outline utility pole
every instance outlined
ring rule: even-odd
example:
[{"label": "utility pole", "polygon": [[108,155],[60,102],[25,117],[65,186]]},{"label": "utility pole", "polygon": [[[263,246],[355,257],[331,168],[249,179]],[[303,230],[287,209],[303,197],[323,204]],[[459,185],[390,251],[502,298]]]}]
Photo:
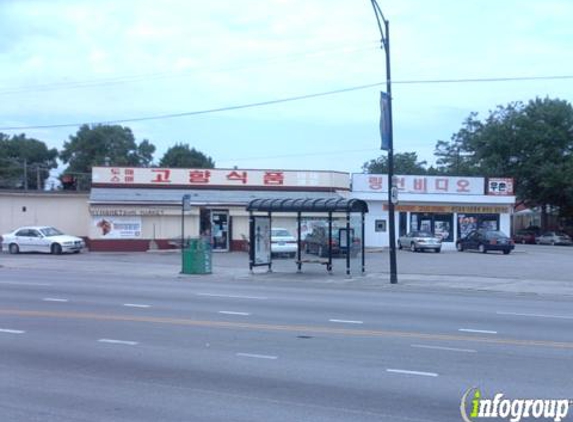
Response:
[{"label": "utility pole", "polygon": [[27,191],[28,191],[28,178],[27,159],[24,159],[24,169],[23,167],[24,173],[24,190]]},{"label": "utility pole", "polygon": [[395,204],[397,201],[397,188],[394,184],[394,173],[392,107],[391,75],[390,54],[389,25],[389,21],[385,19],[383,14],[376,0],[371,0],[381,37],[381,48],[385,51],[386,77],[386,93],[381,93],[381,102],[382,112],[381,123],[384,121],[385,125],[381,125],[382,145],[382,149],[388,151],[388,202],[390,269],[390,284],[398,284],[397,271],[396,247],[395,212]]}]

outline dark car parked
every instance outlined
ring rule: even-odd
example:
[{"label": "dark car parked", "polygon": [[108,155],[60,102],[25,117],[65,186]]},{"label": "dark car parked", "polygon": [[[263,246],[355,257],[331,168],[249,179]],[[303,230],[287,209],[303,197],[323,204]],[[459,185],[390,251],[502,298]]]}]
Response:
[{"label": "dark car parked", "polygon": [[456,240],[456,247],[458,251],[471,250],[476,250],[482,253],[485,253],[489,251],[501,251],[507,255],[513,250],[515,246],[513,240],[503,233],[503,232],[495,230],[490,230],[481,229],[470,232],[466,237]]},{"label": "dark car parked", "polygon": [[540,232],[538,229],[521,229],[516,232],[513,237],[514,243],[529,244],[536,244],[536,237],[539,236]]},{"label": "dark car parked", "polygon": [[[328,228],[324,227],[316,227],[311,233],[306,236],[305,241],[305,247],[306,253],[315,254],[321,257],[327,257],[329,249],[328,244],[329,239],[328,234]],[[347,247],[346,228],[332,228],[332,238],[331,243],[333,256],[341,255],[345,255],[347,251]],[[353,257],[359,253],[361,246],[360,240],[354,236],[354,230],[350,229],[350,255]]]}]

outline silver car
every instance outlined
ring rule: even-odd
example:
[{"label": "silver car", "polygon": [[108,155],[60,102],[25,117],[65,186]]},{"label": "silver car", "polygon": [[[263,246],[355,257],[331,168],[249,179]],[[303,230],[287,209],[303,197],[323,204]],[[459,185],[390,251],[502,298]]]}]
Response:
[{"label": "silver car", "polygon": [[559,232],[547,232],[536,238],[536,244],[557,245],[572,245],[573,243],[572,239],[567,234]]},{"label": "silver car", "polygon": [[16,254],[22,252],[45,252],[55,254],[60,254],[64,252],[70,252],[79,253],[85,246],[84,242],[81,238],[64,234],[55,228],[48,226],[32,226],[28,227],[22,227],[2,236],[2,249],[7,251],[12,254]]},{"label": "silver car", "polygon": [[419,231],[415,230],[410,232],[403,236],[400,236],[398,240],[398,249],[409,248],[413,252],[432,250],[437,253],[441,252],[442,240],[440,237],[435,236],[431,233],[426,231]]}]

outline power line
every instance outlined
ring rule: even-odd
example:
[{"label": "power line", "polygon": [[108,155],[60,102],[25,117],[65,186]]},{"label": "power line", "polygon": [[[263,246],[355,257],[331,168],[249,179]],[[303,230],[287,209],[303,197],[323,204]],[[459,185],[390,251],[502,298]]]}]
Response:
[{"label": "power line", "polygon": [[169,78],[182,78],[193,74],[210,71],[208,72],[215,73],[250,69],[257,66],[269,64],[277,64],[296,61],[301,58],[305,59],[329,54],[352,53],[371,51],[376,48],[373,41],[369,43],[361,43],[366,45],[373,44],[369,47],[353,48],[342,46],[332,49],[318,50],[301,53],[296,53],[270,57],[264,59],[230,65],[226,67],[214,67],[206,66],[194,68],[188,71],[178,72],[171,71],[163,72],[154,72],[131,75],[127,75],[69,82],[57,82],[27,86],[23,86],[0,90],[1,96],[31,92],[37,93],[38,92],[67,89],[87,88],[114,85],[127,83],[153,80]]},{"label": "power line", "polygon": [[249,157],[235,158],[224,158],[215,160],[218,162],[253,161],[260,160],[288,158],[299,157],[316,156],[335,155],[351,153],[364,152],[371,152],[380,151],[379,148],[368,148],[364,149],[337,150],[327,151],[321,151],[306,153],[297,153],[276,155],[264,156]]},{"label": "power line", "polygon": [[[318,93],[301,95],[279,99],[223,107],[201,110],[177,113],[120,119],[87,123],[91,125],[114,124],[168,119],[243,109],[259,107],[289,102],[305,100],[320,97],[334,95],[354,91],[368,89],[386,84],[386,81],[322,92]],[[510,82],[538,80],[556,80],[573,79],[573,75],[555,75],[553,76],[508,77],[456,79],[414,80],[392,81],[393,84],[435,84],[458,83],[478,83],[501,82]],[[12,126],[0,127],[0,131],[39,129],[49,129],[81,126],[86,122],[80,123],[69,123],[42,125]]]}]

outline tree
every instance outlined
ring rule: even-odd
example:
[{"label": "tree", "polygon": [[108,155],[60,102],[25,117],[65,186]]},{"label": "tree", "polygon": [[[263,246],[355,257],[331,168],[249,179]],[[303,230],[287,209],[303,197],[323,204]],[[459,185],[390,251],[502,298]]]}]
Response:
[{"label": "tree", "polygon": [[[426,166],[428,162],[424,161],[418,161],[417,153],[413,152],[406,152],[404,153],[400,153],[394,154],[394,174],[409,175],[422,175],[427,174]],[[365,173],[374,174],[388,174],[388,160],[387,156],[383,155],[375,159],[371,160],[363,164],[362,168]]]},{"label": "tree", "polygon": [[155,147],[147,139],[137,144],[130,128],[117,125],[82,125],[75,135],[69,137],[69,141],[65,142],[60,156],[64,163],[69,164],[64,173],[84,177],[79,178],[79,189],[85,189],[89,187],[92,166],[132,166],[145,167],[151,164]]},{"label": "tree", "polygon": [[439,140],[435,151],[444,153],[438,161],[444,171],[450,174],[456,173],[453,150],[463,158],[463,168],[469,175],[476,174],[487,177],[501,176],[514,178],[516,193],[519,199],[529,206],[540,206],[543,214],[549,206],[560,208],[562,214],[571,212],[573,204],[573,107],[567,101],[556,99],[538,98],[527,103],[511,103],[504,107],[499,105],[483,122],[477,121],[475,114],[470,115],[463,128],[453,136],[449,144]]},{"label": "tree", "polygon": [[23,134],[10,136],[0,133],[0,188],[17,189],[36,189],[40,190],[44,189],[46,180],[49,176],[50,170],[57,167],[57,161],[58,153],[55,148],[48,149],[44,142],[32,138],[28,138]]},{"label": "tree", "polygon": [[182,168],[214,168],[215,164],[211,157],[207,156],[194,148],[190,148],[188,144],[181,143],[173,146],[168,149],[161,159],[159,164],[161,167]]}]

